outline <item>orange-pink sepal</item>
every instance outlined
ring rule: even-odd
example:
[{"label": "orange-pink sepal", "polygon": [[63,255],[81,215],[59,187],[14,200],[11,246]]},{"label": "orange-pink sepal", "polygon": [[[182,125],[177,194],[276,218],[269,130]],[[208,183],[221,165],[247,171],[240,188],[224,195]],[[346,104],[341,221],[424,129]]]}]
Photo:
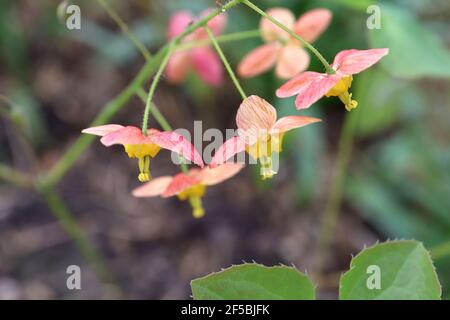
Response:
[{"label": "orange-pink sepal", "polygon": [[133,196],[140,197],[152,197],[157,196],[168,197],[176,195],[198,184],[209,186],[215,185],[229,179],[238,173],[245,166],[241,164],[225,164],[215,168],[191,169],[186,173],[180,173],[174,176],[165,176],[153,179],[153,180],[137,188],[132,191]]},{"label": "orange-pink sepal", "polygon": [[342,51],[337,54],[331,67],[335,70],[335,74],[331,74],[312,72],[306,72],[302,73],[285,83],[276,91],[276,95],[281,98],[297,95],[295,102],[297,109],[302,109],[307,108],[317,101],[338,83],[344,77],[356,74],[370,67],[376,63],[390,51],[386,48],[381,49],[359,50],[354,49]]},{"label": "orange-pink sepal", "polygon": [[320,119],[316,118],[300,116],[289,116],[277,120],[277,113],[275,108],[265,100],[255,95],[253,95],[243,100],[237,112],[236,121],[238,129],[238,135],[226,141],[216,152],[210,164],[210,167],[215,167],[224,163],[236,154],[257,143],[259,139],[267,139],[267,135],[274,135],[286,132],[290,130],[321,121]]},{"label": "orange-pink sepal", "polygon": [[140,129],[134,126],[108,125],[93,127],[85,129],[81,132],[85,133],[102,136],[101,143],[108,147],[114,145],[136,145],[155,144],[162,148],[178,153],[186,159],[203,168],[204,164],[201,156],[192,144],[185,138],[181,135],[175,132],[167,131],[161,132],[156,129],[148,129],[147,135],[144,135]]},{"label": "orange-pink sepal", "polygon": [[212,169],[216,167],[223,164],[235,155],[243,151],[245,151],[246,147],[245,141],[238,136],[236,136],[231,138],[226,141],[219,147],[211,161],[209,165]]},{"label": "orange-pink sepal", "polygon": [[186,159],[192,162],[201,167],[205,167],[201,156],[195,148],[185,137],[180,134],[175,132],[165,131],[157,134],[152,137],[153,143],[154,143],[162,148],[170,150],[177,153],[181,155]]}]

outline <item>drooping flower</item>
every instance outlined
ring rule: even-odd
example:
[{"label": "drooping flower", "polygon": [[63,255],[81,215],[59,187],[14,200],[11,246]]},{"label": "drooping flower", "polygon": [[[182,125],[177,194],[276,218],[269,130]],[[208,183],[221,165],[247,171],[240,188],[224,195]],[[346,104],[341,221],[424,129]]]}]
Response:
[{"label": "drooping flower", "polygon": [[[278,77],[284,79],[289,79],[308,68],[310,61],[310,56],[299,41],[292,37],[286,32],[274,24],[266,18],[262,18],[260,24],[261,36],[266,43],[247,54],[239,65],[238,70],[239,75],[243,77],[252,77],[261,74],[276,65],[275,73]],[[272,8],[266,13],[292,30],[309,43],[314,42],[328,26],[332,18],[332,14],[329,10],[321,8],[311,10],[300,16],[296,22],[295,17],[290,10],[283,8]]]},{"label": "drooping flower", "polygon": [[[189,71],[193,69],[205,83],[215,86],[219,86],[223,80],[223,68],[220,59],[214,50],[209,46],[204,46],[185,50],[174,52],[170,58],[166,70],[166,76],[169,81],[173,83],[178,84],[184,81]],[[168,28],[168,38],[170,40],[182,33],[188,26],[196,20],[190,11],[179,11],[171,17]],[[208,26],[212,31],[214,35],[220,35],[224,29],[227,21],[225,14],[220,14],[208,22]],[[202,27],[183,39],[184,43],[195,41],[208,39],[208,35]],[[199,19],[209,14],[212,9],[207,9],[200,14]]]},{"label": "drooping flower", "polygon": [[297,109],[302,109],[307,108],[320,99],[324,94],[326,97],[337,96],[343,102],[347,111],[349,111],[357,107],[357,101],[352,99],[352,94],[348,92],[353,79],[352,75],[357,74],[375,64],[383,57],[388,54],[389,49],[385,48],[380,49],[360,50],[353,49],[341,51],[337,54],[331,67],[335,70],[334,74],[319,73],[310,71],[302,73],[287,82],[276,91],[276,95],[281,98],[297,95],[295,102]]},{"label": "drooping flower", "polygon": [[108,124],[89,128],[82,130],[83,133],[101,136],[101,143],[108,147],[114,145],[123,145],[127,154],[131,158],[138,158],[139,172],[138,178],[140,182],[145,182],[151,180],[150,165],[150,157],[153,158],[158,154],[161,148],[170,150],[177,153],[185,158],[201,167],[205,166],[200,155],[191,143],[181,135],[175,132],[166,131],[162,132],[156,129],[148,129],[146,136],[139,128],[132,126],[125,126],[114,124]]},{"label": "drooping flower", "polygon": [[132,194],[137,197],[153,197],[158,196],[165,197],[177,196],[181,201],[188,200],[193,210],[193,217],[198,218],[203,217],[205,212],[202,205],[202,198],[206,191],[207,186],[215,185],[234,176],[243,168],[243,164],[225,164],[215,168],[193,169],[189,170],[188,173],[180,173],[174,176],[165,176],[156,178],[149,182],[133,190]]},{"label": "drooping flower", "polygon": [[282,150],[282,140],[285,132],[297,128],[305,126],[309,124],[321,121],[317,118],[302,116],[289,116],[281,118],[277,120],[277,113],[275,108],[265,100],[257,96],[253,95],[245,99],[240,106],[237,112],[236,121],[238,129],[238,135],[226,141],[217,151],[211,161],[210,166],[214,167],[222,164],[238,153],[245,150],[255,159],[259,161],[261,165],[261,174],[264,179],[271,178],[275,173],[272,166],[272,152],[280,153]]}]

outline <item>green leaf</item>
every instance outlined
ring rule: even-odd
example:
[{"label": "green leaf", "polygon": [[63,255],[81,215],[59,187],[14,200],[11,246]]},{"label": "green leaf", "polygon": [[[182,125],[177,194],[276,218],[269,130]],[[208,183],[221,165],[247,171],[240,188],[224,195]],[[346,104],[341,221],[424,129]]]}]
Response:
[{"label": "green leaf", "polygon": [[266,267],[258,264],[254,263],[250,264],[236,265],[217,273],[213,273],[202,278],[196,279],[191,282],[192,293],[195,300],[267,300],[310,300],[315,299],[315,287],[309,278],[294,268],[285,266]]},{"label": "green leaf", "polygon": [[[412,240],[403,240],[383,243],[364,250],[351,260],[350,270],[343,275],[340,280],[340,289],[339,296],[341,300],[374,300],[378,299],[385,300],[437,300],[441,299],[441,287],[429,254],[420,242]],[[376,277],[379,276],[380,281],[377,287]]]},{"label": "green leaf", "polygon": [[450,55],[441,40],[419,22],[413,13],[409,12],[406,8],[401,8],[391,4],[380,4],[381,10],[381,29],[369,30],[369,39],[372,47],[386,47],[390,48],[390,54],[381,60],[381,64],[384,68],[395,76],[407,78],[436,77],[450,77]]}]

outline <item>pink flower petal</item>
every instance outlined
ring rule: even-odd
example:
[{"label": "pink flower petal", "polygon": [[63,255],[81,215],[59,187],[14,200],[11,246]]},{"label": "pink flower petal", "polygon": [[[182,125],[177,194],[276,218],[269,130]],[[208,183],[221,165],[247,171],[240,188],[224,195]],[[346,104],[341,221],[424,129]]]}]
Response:
[{"label": "pink flower petal", "polygon": [[[290,36],[287,32],[280,28],[272,22],[266,18],[262,18],[260,24],[260,29],[262,38],[267,42],[271,42],[279,40],[288,40]],[[266,13],[287,27],[292,28],[295,22],[295,17],[293,13],[289,10],[285,8],[271,8]]]},{"label": "pink flower petal", "polygon": [[240,137],[248,144],[252,144],[256,141],[260,134],[264,134],[264,131],[268,132],[276,122],[277,116],[276,110],[273,106],[263,99],[255,95],[252,95],[244,100],[241,104],[237,112],[236,121],[239,130],[238,132]]},{"label": "pink flower petal", "polygon": [[219,148],[214,155],[211,161],[210,166],[212,168],[214,168],[225,163],[228,159],[232,158],[235,154],[239,153],[245,150],[246,146],[245,142],[244,142],[240,137],[236,136],[224,142]]},{"label": "pink flower petal", "polygon": [[202,158],[198,152],[192,144],[183,136],[175,132],[165,131],[151,136],[152,142],[156,144],[162,148],[170,150],[177,153],[181,155],[186,159],[192,162],[201,167],[205,166],[204,165]]},{"label": "pink flower petal", "polygon": [[218,86],[222,84],[223,80],[223,68],[220,59],[212,48],[207,47],[203,47],[194,49],[192,56],[193,65],[200,77],[204,82],[213,86]]},{"label": "pink flower petal", "polygon": [[307,108],[317,101],[329,91],[341,78],[341,77],[335,74],[333,75],[329,75],[323,74],[321,78],[315,80],[302,90],[299,93],[296,99],[295,103],[297,109],[302,109]]},{"label": "pink flower petal", "polygon": [[195,177],[190,175],[186,175],[185,173],[180,173],[175,176],[174,176],[172,180],[165,190],[162,195],[164,197],[168,197],[176,195],[185,190],[195,185],[200,183],[199,179]]},{"label": "pink flower petal", "polygon": [[303,116],[287,116],[278,120],[275,124],[270,133],[283,133],[293,129],[305,126],[316,122],[320,122],[322,120],[320,119],[311,117]]},{"label": "pink flower petal", "polygon": [[298,94],[316,80],[321,78],[324,74],[320,73],[308,71],[302,73],[294,78],[290,80],[280,87],[276,92],[277,97],[284,98],[293,96]]},{"label": "pink flower petal", "polygon": [[144,184],[139,187],[135,188],[132,192],[132,195],[136,197],[153,197],[161,195],[167,188],[170,183],[173,179],[173,177],[169,176],[163,176],[154,179],[149,182]]},{"label": "pink flower petal", "polygon": [[276,68],[276,74],[279,78],[286,79],[290,79],[301,72],[307,69],[309,65],[310,61],[310,57],[306,50],[301,47],[294,44],[289,44],[281,49],[281,51]]},{"label": "pink flower petal", "polygon": [[179,11],[172,15],[169,22],[167,35],[170,41],[171,38],[172,39],[182,33],[186,28],[194,19],[193,15],[188,11]]},{"label": "pink flower petal", "polygon": [[337,54],[335,58],[332,66],[336,71],[342,75],[349,75],[356,74],[370,67],[379,61],[383,57],[388,54],[389,50],[388,48],[382,48],[380,49],[358,50],[354,49],[342,51]]},{"label": "pink flower petal", "polygon": [[189,70],[191,66],[191,51],[180,51],[174,53],[170,58],[168,63],[166,67],[165,74],[168,81],[173,83],[178,84],[184,81]]},{"label": "pink flower petal", "polygon": [[262,73],[268,70],[273,67],[277,59],[278,53],[281,47],[281,46],[278,42],[274,42],[260,46],[250,52],[245,56],[241,62],[238,67],[238,73],[241,77],[248,78],[253,77]]},{"label": "pink flower petal", "polygon": [[238,173],[244,166],[243,164],[226,163],[213,168],[208,168],[202,169],[199,173],[198,177],[201,179],[201,183],[205,185],[214,185],[224,181],[232,177]]},{"label": "pink flower petal", "polygon": [[100,136],[102,136],[102,137],[107,134],[121,129],[124,128],[122,125],[114,124],[109,124],[105,125],[93,127],[92,127],[82,130],[82,133]]},{"label": "pink flower petal", "polygon": [[332,12],[326,9],[320,8],[311,10],[300,16],[295,25],[293,30],[300,36],[305,40],[310,43],[315,41],[326,29],[329,25],[331,21],[332,17]]},{"label": "pink flower petal", "polygon": [[127,126],[115,131],[109,133],[105,135],[100,139],[101,143],[108,147],[112,145],[115,145],[119,144],[123,145],[128,144],[132,145],[135,144],[145,144],[152,143],[150,136],[144,136],[142,132],[139,128],[132,126]]}]

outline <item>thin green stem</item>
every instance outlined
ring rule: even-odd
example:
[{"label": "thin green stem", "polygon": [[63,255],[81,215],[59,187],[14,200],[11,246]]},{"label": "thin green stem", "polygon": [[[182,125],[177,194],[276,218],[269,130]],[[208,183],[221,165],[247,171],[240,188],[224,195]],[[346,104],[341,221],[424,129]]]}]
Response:
[{"label": "thin green stem", "polygon": [[239,82],[239,81],[236,76],[227,59],[219,45],[213,33],[210,28],[206,26],[205,29],[209,37],[209,38],[217,52],[229,74],[236,88],[240,94],[243,99],[247,99],[247,96]]},{"label": "thin green stem", "polygon": [[176,42],[171,42],[167,51],[164,56],[163,60],[159,67],[159,68],[154,78],[150,87],[149,94],[148,94],[145,108],[144,113],[142,127],[142,131],[145,135],[147,134],[148,124],[149,115],[151,110],[152,105],[152,101],[156,88],[164,70],[176,45]]},{"label": "thin green stem", "polygon": [[293,31],[262,10],[257,6],[248,0],[242,0],[242,4],[243,3],[258,13],[265,18],[266,18],[279,27],[285,31],[293,37],[299,41],[313,53],[319,60],[324,66],[328,74],[334,74],[335,72],[334,70],[316,48]]},{"label": "thin green stem", "polygon": [[[166,119],[162,114],[158,108],[152,103],[151,107],[150,112],[161,127],[166,131],[170,131],[174,130],[172,128]],[[147,94],[144,89],[141,87],[137,89],[136,93],[139,97],[144,103],[144,105],[147,101]]]},{"label": "thin green stem", "polygon": [[65,204],[53,188],[48,186],[36,185],[36,189],[41,193],[52,213],[61,224],[66,233],[67,233],[88,263],[93,266],[94,270],[104,282],[114,282],[114,277],[104,262],[100,254],[91,246],[90,242],[83,232],[81,228]]},{"label": "thin green stem", "polygon": [[230,1],[224,5],[213,10],[206,16],[202,19],[192,24],[183,32],[175,38],[174,39],[175,42],[177,42],[191,33],[200,27],[205,26],[206,26],[208,22],[220,14],[225,13],[226,11],[242,2],[242,0],[232,0]]},{"label": "thin green stem", "polygon": [[173,50],[175,50],[181,40],[185,37],[190,34],[197,29],[201,27],[206,27],[208,22],[220,14],[224,13],[224,12],[240,3],[243,0],[232,0],[226,4],[221,7],[214,10],[202,19],[192,24],[188,27],[180,34],[169,42],[169,48],[151,85],[148,96],[146,106],[144,113],[142,128],[143,133],[146,134],[148,126],[148,117],[150,112],[151,104],[152,99],[158,83],[161,76],[168,62]]},{"label": "thin green stem", "polygon": [[[173,129],[170,125],[166,119],[155,105],[154,106],[153,102],[150,111],[155,119],[162,128],[166,131],[173,131]],[[143,102],[146,103],[147,99],[147,95],[144,89],[143,88],[139,88],[136,93]],[[178,155],[180,162],[180,167],[182,171],[186,173],[188,172],[188,168],[183,157],[179,156]]]},{"label": "thin green stem", "polygon": [[124,34],[125,34],[141,53],[147,61],[151,58],[151,54],[145,46],[131,31],[128,26],[120,17],[109,4],[107,1],[103,0],[97,0],[97,1],[105,10],[108,14],[117,24],[121,29]]},{"label": "thin green stem", "polygon": [[352,150],[358,115],[358,108],[346,116],[342,131],[339,139],[338,152],[336,163],[336,175],[333,180],[322,219],[319,234],[316,267],[317,272],[321,272],[325,259],[328,253],[330,244],[337,220],[342,201],[344,187],[343,187]]},{"label": "thin green stem", "polygon": [[3,164],[0,164],[0,179],[4,180],[15,185],[19,187],[25,188],[29,188],[33,186],[32,183],[32,178],[26,174],[23,173]]},{"label": "thin green stem", "polygon": [[[261,36],[259,29],[254,30],[249,30],[245,31],[226,34],[214,37],[218,43],[225,43],[235,41],[243,40],[252,38],[256,38]],[[207,46],[211,44],[211,42],[209,39],[199,40],[180,44],[175,51],[180,51],[189,50],[198,47]]]}]

